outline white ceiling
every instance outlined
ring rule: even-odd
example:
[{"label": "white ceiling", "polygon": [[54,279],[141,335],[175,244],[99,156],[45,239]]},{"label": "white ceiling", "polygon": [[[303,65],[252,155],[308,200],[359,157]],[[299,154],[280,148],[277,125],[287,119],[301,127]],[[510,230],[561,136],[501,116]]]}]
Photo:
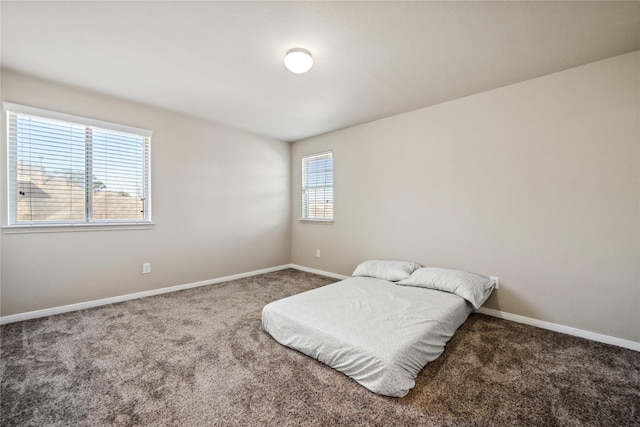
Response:
[{"label": "white ceiling", "polygon": [[[291,141],[394,115],[640,49],[640,1],[626,2],[226,2],[201,1],[38,2],[1,1],[1,60],[4,67],[45,79],[180,112],[277,139]],[[298,76],[286,70],[283,63],[284,52],[293,47],[304,47],[312,52],[315,63],[310,72]]]}]

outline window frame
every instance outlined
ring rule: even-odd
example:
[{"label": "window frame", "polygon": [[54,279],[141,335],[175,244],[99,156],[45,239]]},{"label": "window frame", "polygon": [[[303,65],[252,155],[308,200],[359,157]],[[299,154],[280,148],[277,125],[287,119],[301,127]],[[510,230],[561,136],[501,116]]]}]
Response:
[{"label": "window frame", "polygon": [[[334,158],[332,149],[327,151],[305,154],[301,156],[301,209],[301,214],[299,220],[303,222],[329,223],[333,223],[335,218],[335,200],[334,193],[335,189],[334,174]],[[305,172],[305,162],[316,157],[326,156],[329,155],[331,159],[331,185],[326,187],[331,187],[331,217],[308,217],[308,206],[305,206],[305,193],[311,186],[305,186],[306,179]],[[305,212],[307,212],[307,216],[305,216]]]},{"label": "window frame", "polygon": [[[2,226],[4,233],[36,232],[40,231],[53,232],[64,231],[130,229],[146,229],[152,227],[151,190],[151,139],[153,132],[149,130],[87,117],[64,113],[10,102],[3,102],[4,117],[6,129],[6,179],[7,223]],[[93,206],[91,206],[93,194],[89,184],[85,182],[85,190],[87,194],[85,200],[85,211],[87,215],[84,220],[40,221],[19,221],[17,217],[18,187],[17,174],[18,170],[17,157],[12,156],[12,151],[17,152],[17,138],[11,136],[11,115],[31,116],[43,119],[84,127],[85,131],[91,133],[95,130],[127,134],[142,137],[143,141],[142,171],[143,185],[143,201],[144,218],[136,219],[96,219],[92,217]],[[84,150],[85,159],[91,156],[91,144],[85,143]],[[92,167],[86,174],[93,174]],[[90,165],[92,160],[86,160]]]}]

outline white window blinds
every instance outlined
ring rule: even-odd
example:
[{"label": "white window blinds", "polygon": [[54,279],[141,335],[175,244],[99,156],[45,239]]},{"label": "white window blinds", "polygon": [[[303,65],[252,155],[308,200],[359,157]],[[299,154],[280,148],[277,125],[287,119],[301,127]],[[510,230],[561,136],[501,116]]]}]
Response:
[{"label": "white window blinds", "polygon": [[106,224],[150,222],[150,131],[13,104],[4,103],[7,111],[9,189],[10,225],[68,225],[97,223]]},{"label": "white window blinds", "polygon": [[302,157],[302,219],[324,221],[328,221],[333,220],[333,157],[332,152],[325,152],[316,154],[308,155]]}]

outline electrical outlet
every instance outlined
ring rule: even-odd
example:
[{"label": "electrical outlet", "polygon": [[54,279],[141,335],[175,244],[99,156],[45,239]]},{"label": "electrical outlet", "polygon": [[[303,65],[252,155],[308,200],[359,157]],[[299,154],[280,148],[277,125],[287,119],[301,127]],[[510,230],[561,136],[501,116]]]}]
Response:
[{"label": "electrical outlet", "polygon": [[321,252],[320,249],[316,249],[315,257],[316,255],[316,257],[320,257],[321,256]]},{"label": "electrical outlet", "polygon": [[144,274],[148,274],[151,273],[151,263],[143,263],[142,269],[142,273]]},{"label": "electrical outlet", "polygon": [[498,289],[499,287],[499,278],[494,276],[491,276],[490,279],[491,284],[494,285],[494,289]]}]

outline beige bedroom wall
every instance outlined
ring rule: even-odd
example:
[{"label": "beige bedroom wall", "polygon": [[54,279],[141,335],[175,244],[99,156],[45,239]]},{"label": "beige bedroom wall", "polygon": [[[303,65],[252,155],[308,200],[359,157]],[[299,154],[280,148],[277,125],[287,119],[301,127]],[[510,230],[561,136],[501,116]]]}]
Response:
[{"label": "beige bedroom wall", "polygon": [[[120,123],[152,130],[152,205],[155,227],[151,230],[99,231],[52,233],[12,234],[2,233],[1,276],[2,280],[0,312],[2,316],[211,279],[290,263],[290,147],[288,143],[267,139],[170,112],[53,84],[2,70],[2,100]],[[2,172],[2,222],[6,225],[6,175]],[[2,170],[6,164],[6,142],[3,118]],[[152,274],[141,275],[143,261],[152,263]]]},{"label": "beige bedroom wall", "polygon": [[[299,265],[347,275],[364,259],[395,259],[416,261],[425,265],[455,268],[500,278],[501,286],[484,306],[490,308],[637,342],[640,334],[640,51],[491,91],[294,143],[292,147],[292,262]],[[300,155],[333,149],[335,173],[335,222],[331,224],[300,223]],[[321,258],[315,258],[315,249],[321,249]]]}]

